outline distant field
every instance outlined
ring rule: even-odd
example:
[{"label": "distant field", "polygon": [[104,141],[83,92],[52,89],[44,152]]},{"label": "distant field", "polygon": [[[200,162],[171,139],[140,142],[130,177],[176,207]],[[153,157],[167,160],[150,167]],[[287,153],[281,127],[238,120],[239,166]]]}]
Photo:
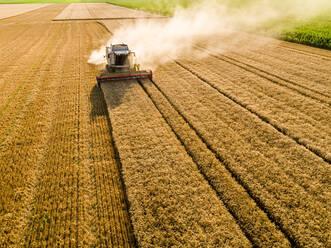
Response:
[{"label": "distant field", "polygon": [[[280,20],[263,24],[263,26],[253,31],[261,33],[288,41],[304,44],[321,48],[331,49],[331,13],[326,11],[326,14],[317,17],[311,20],[307,21],[295,22],[289,18],[288,19]],[[187,7],[193,3],[201,1],[199,0],[170,0],[166,1],[162,0],[108,0],[107,2],[131,8],[141,9],[147,11],[149,11],[165,15],[172,15],[174,12],[177,6]],[[235,0],[230,3],[233,8],[241,8],[248,4],[257,0]],[[223,2],[229,2],[225,0],[219,0]]]}]

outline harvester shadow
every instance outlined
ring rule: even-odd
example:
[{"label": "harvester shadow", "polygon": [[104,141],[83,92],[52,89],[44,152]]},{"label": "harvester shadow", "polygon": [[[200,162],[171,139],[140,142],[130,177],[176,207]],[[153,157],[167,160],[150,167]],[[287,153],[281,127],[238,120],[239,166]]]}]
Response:
[{"label": "harvester shadow", "polygon": [[[107,97],[107,93],[105,95],[101,88],[99,88],[97,84],[91,89],[90,96],[89,98],[92,106],[91,110],[90,115],[91,120],[93,121],[99,116],[107,116],[107,118],[109,118],[108,113],[105,97]],[[117,82],[110,82],[104,83],[103,88],[107,91],[111,89],[113,86],[115,91],[116,89],[116,96],[113,96],[109,107],[112,109],[114,109],[121,105],[123,96],[124,96],[127,90],[130,86],[133,83],[139,83],[137,82],[132,82],[126,81],[127,82],[119,81]],[[115,85],[110,85],[112,84],[117,84]]]},{"label": "harvester shadow", "polygon": [[106,103],[104,99],[103,94],[100,88],[96,85],[92,88],[92,89],[90,93],[89,99],[91,103],[92,109],[91,107],[90,117],[93,122],[98,116],[106,116],[107,114],[107,108]]}]

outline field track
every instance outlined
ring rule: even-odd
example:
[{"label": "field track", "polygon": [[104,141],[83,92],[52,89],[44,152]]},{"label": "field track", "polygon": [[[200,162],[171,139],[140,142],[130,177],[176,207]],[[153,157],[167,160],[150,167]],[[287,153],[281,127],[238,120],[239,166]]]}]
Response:
[{"label": "field track", "polygon": [[[210,44],[202,42],[194,46],[194,50],[200,57],[185,56],[158,67],[154,72],[153,80],[131,81],[103,84],[101,91],[96,85],[95,76],[100,70],[87,63],[90,53],[106,43],[114,30],[136,18],[155,17],[150,14],[104,4],[51,4],[44,7],[0,20],[0,112],[0,247],[183,247],[328,247],[330,243],[330,230],[331,94],[331,51],[305,47],[240,33],[214,38],[213,43],[224,44],[215,51]],[[95,21],[103,18],[120,18],[116,20]]]},{"label": "field track", "polygon": [[148,18],[158,18],[162,16],[154,14],[132,9],[130,9],[105,3],[72,3],[54,19],[55,21],[74,20],[109,19],[125,19]]}]

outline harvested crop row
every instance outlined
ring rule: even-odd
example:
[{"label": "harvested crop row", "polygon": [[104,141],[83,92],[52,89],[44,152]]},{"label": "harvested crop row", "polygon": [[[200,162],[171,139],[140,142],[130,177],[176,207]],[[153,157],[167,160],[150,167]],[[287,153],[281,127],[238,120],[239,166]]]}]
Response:
[{"label": "harvested crop row", "polygon": [[[32,48],[32,44],[38,43],[37,37],[41,30],[30,28],[32,27],[28,27],[21,25],[17,25],[17,28],[22,36],[28,36],[28,34],[32,34],[36,37],[35,40],[28,38],[26,46],[22,47],[19,49],[16,48],[20,45],[21,41],[18,37],[12,37],[12,41],[6,41],[5,37],[8,35],[10,36],[10,32],[13,28],[6,30],[2,31],[5,36],[1,36],[0,41],[5,41],[3,42],[8,44],[4,44],[1,48],[3,51],[0,56],[1,61],[0,62],[0,66],[1,78],[5,78],[3,74],[17,67],[19,67],[15,64],[20,62],[18,61],[22,60],[22,57],[26,57],[26,55],[29,51],[28,48]],[[46,33],[46,26],[45,31]],[[25,65],[20,65],[23,66]]]},{"label": "harvested crop row", "polygon": [[38,9],[46,6],[50,4],[1,4],[0,7],[0,19],[7,18],[13,16],[14,16],[25,13],[26,12]]},{"label": "harvested crop row", "polygon": [[[86,200],[89,190],[84,182],[90,178],[80,151],[85,149],[85,143],[81,142],[80,123],[79,99],[80,67],[79,59],[80,55],[80,28],[79,24],[73,25],[64,24],[66,25],[65,35],[67,44],[66,48],[67,52],[60,74],[62,74],[61,80],[61,86],[58,93],[54,97],[58,99],[55,105],[54,118],[51,129],[47,137],[47,149],[43,161],[44,165],[40,173],[40,179],[36,189],[35,203],[32,211],[29,215],[33,217],[26,232],[26,246],[37,247],[44,243],[49,245],[54,244],[58,246],[75,246],[84,243],[86,246],[91,238],[91,233],[86,222],[88,222],[91,211],[91,202]],[[86,232],[83,239],[83,234],[82,229]],[[94,184],[91,178],[90,183]],[[81,221],[83,217],[85,221]]]},{"label": "harvested crop row", "polygon": [[[56,13],[62,11],[63,5],[54,8],[53,5],[44,8],[41,10],[37,10],[26,14],[0,21],[1,33],[0,43],[4,44],[1,47],[2,52],[0,56],[0,99],[2,105],[6,103],[5,99],[10,98],[14,88],[15,90],[18,84],[22,82],[27,75],[28,72],[31,72],[31,65],[28,61],[35,57],[38,57],[47,43],[47,42],[53,35],[54,30],[51,29],[49,24],[40,23],[36,29],[35,27],[35,23],[26,23],[25,18],[22,23],[22,17],[26,17],[28,19],[38,14],[38,20],[41,21],[50,20],[50,15],[49,10],[50,10]],[[24,37],[24,45],[22,45],[22,37]]]},{"label": "harvested crop row", "polygon": [[[25,26],[30,34],[17,46],[30,50],[34,45],[38,46],[35,41],[40,41],[41,48],[32,51],[34,56],[24,58],[26,65],[34,68],[26,75],[24,87],[22,87],[2,116],[4,126],[0,150],[0,168],[2,177],[0,181],[0,247],[23,246],[32,247],[70,245],[110,247],[130,247],[135,244],[131,229],[122,186],[111,143],[105,105],[101,93],[90,95],[95,83],[96,70],[87,64],[85,58],[99,45],[94,38],[107,39],[103,29],[95,23],[78,24],[47,23],[62,8],[52,6],[45,7],[42,13],[38,11],[0,21],[1,26],[10,19],[12,29]],[[9,61],[5,58],[4,69],[17,80],[12,83],[16,86],[21,81],[10,66]],[[31,26],[29,22],[38,23],[38,28]],[[92,118],[92,113],[103,114]],[[5,118],[11,121],[6,123]]]},{"label": "harvested crop row", "polygon": [[129,23],[131,24],[135,21],[129,20],[102,20],[104,21],[100,21],[101,25],[102,25],[111,33],[115,31],[116,29],[120,28],[123,24],[124,23]]},{"label": "harvested crop row", "polygon": [[222,160],[228,168],[242,183],[245,188],[268,213],[272,218],[292,240],[295,244],[301,246],[311,245],[322,248],[327,241],[327,234],[323,231],[328,228],[327,218],[328,214],[326,209],[329,203],[327,178],[330,172],[327,163],[277,131],[272,127],[212,88],[187,71],[184,70],[174,63],[170,63],[158,70],[155,76],[155,82],[181,114],[187,119],[206,143]]},{"label": "harvested crop row", "polygon": [[[48,137],[47,152],[43,161],[44,165],[37,188],[36,202],[32,213],[33,218],[26,232],[26,246],[39,247],[43,244],[60,246],[103,247],[131,247],[133,243],[133,238],[128,217],[114,154],[111,145],[107,120],[102,103],[96,95],[90,96],[91,91],[95,83],[93,75],[95,71],[85,63],[84,57],[96,48],[93,42],[95,36],[100,36],[104,35],[97,24],[83,23],[67,24],[68,49],[61,73],[61,86],[60,91],[56,97],[57,101],[53,124]],[[90,114],[103,113],[101,117],[90,118]],[[95,107],[93,112],[91,104]]]},{"label": "harvested crop row", "polygon": [[[20,76],[15,76],[15,70],[12,76],[11,74],[12,79],[7,81],[7,77],[4,78],[4,86],[12,85],[12,87],[8,86],[7,89],[2,91],[8,93],[8,97],[4,96],[4,99],[0,99],[5,103],[0,106],[0,144],[4,143],[7,138],[16,127],[15,123],[21,118],[21,115],[27,105],[38,90],[38,88],[41,82],[38,77],[42,73],[47,73],[52,57],[56,56],[57,46],[61,46],[58,41],[60,33],[63,28],[63,25],[54,25],[49,28],[49,32],[52,34],[48,40],[40,39],[45,42],[41,48],[40,46],[40,53],[35,54],[40,57],[30,57],[26,58],[25,63],[31,67],[26,69],[27,73]],[[9,88],[12,92],[8,92]],[[12,74],[10,70],[8,73]]]},{"label": "harvested crop row", "polygon": [[253,244],[259,247],[269,247],[273,246],[282,247],[291,247],[290,243],[287,239],[270,220],[266,214],[259,207],[245,190],[236,180],[233,176],[219,160],[216,155],[207,148],[207,146],[185,120],[171,105],[166,98],[155,86],[150,80],[144,80],[141,82],[143,87],[153,102],[172,129],[176,134],[193,160],[198,166],[200,171],[216,191],[218,195],[225,205],[236,219],[241,228],[249,238]]},{"label": "harvested crop row", "polygon": [[[38,182],[39,171],[42,166],[41,162],[45,146],[45,136],[50,125],[50,120],[52,117],[52,98],[52,93],[59,85],[56,74],[48,71],[52,66],[56,72],[62,62],[62,57],[52,56],[51,49],[56,54],[64,55],[62,47],[64,45],[64,41],[59,34],[63,32],[63,24],[59,30],[55,29],[54,31],[59,32],[53,35],[59,39],[53,39],[48,50],[44,53],[50,53],[50,55],[42,70],[33,77],[32,81],[40,82],[36,86],[37,88],[32,92],[23,109],[21,109],[21,117],[16,122],[15,128],[10,134],[6,141],[2,143],[1,150],[0,168],[2,177],[0,182],[1,186],[1,209],[0,233],[1,238],[0,242],[1,246],[8,246],[21,243],[23,239],[22,232],[26,226],[28,219],[28,215],[33,201],[35,186]],[[47,101],[50,101],[49,105],[45,105]]]},{"label": "harvested crop row", "polygon": [[279,130],[306,147],[327,161],[331,161],[331,154],[329,154],[331,147],[331,138],[328,133],[331,127],[329,117],[331,114],[330,108],[326,105],[313,100],[271,82],[252,73],[250,73],[238,67],[212,57],[209,57],[201,61],[195,60],[181,60],[179,63],[202,78],[222,93],[229,96],[244,105],[253,112],[270,123]]},{"label": "harvested crop row", "polygon": [[[2,57],[3,61],[1,72],[1,80],[5,82],[1,87],[0,99],[1,101],[0,106],[1,110],[6,105],[8,100],[10,99],[24,79],[32,75],[33,71],[31,67],[31,63],[28,63],[33,59],[32,53],[38,56],[44,52],[46,47],[52,39],[54,40],[55,35],[50,33],[55,31],[49,27],[44,30],[48,32],[44,39],[38,41],[37,39],[27,43],[31,50],[27,49],[23,49],[25,53],[19,57],[13,56],[15,58],[10,58],[10,54],[6,54]],[[40,35],[39,31],[36,35]],[[44,54],[45,57],[48,54]],[[16,61],[13,59],[17,59]]]},{"label": "harvested crop row", "polygon": [[[12,28],[12,25],[4,25],[0,20],[0,26],[2,34],[0,41],[0,48],[2,52],[0,56],[6,56],[3,54],[8,54],[8,50],[12,51],[15,47],[17,53],[17,48],[15,45],[13,48],[13,44],[17,44],[21,40],[19,39],[22,35],[24,36],[28,34],[30,30],[24,25],[17,25],[15,29]],[[0,62],[2,63],[5,61],[1,60]]]},{"label": "harvested crop row", "polygon": [[200,173],[198,169],[172,131],[138,83],[135,80],[113,84],[101,84],[107,104],[112,126],[115,141],[121,160],[123,177],[126,186],[134,232],[140,247],[191,246],[208,246],[249,247],[250,243],[245,237],[230,214]]},{"label": "harvested crop row", "polygon": [[[2,104],[6,104],[8,98],[12,97],[12,94],[24,80],[24,78],[28,77],[32,70],[30,61],[41,54],[49,43],[47,41],[54,37],[54,30],[51,29],[57,26],[55,25],[49,25],[49,23],[40,23],[37,29],[34,24],[25,23],[25,19],[21,17],[26,15],[27,19],[31,18],[35,15],[38,16],[38,20],[41,22],[50,20],[50,10],[53,15],[62,10],[62,8],[55,8],[51,5],[42,9],[44,11],[38,10],[33,14],[29,13],[16,17],[9,18],[9,19],[0,21],[1,24],[5,25],[8,20],[15,23],[10,25],[11,29],[16,29],[16,27],[22,27],[28,31],[28,35],[25,34],[24,45],[21,45],[22,39],[17,39],[17,43],[11,44],[16,47],[7,49],[1,55],[1,66],[0,73],[2,71],[1,78],[5,83],[1,86],[0,101],[1,102],[0,109]],[[0,40],[5,39],[7,33],[3,33]]]}]

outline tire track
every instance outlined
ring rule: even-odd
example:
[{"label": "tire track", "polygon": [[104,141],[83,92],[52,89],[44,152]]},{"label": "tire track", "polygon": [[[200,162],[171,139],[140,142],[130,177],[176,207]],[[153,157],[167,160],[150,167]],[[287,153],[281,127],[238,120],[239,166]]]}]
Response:
[{"label": "tire track", "polygon": [[207,52],[211,56],[231,64],[236,66],[247,71],[255,74],[271,82],[281,86],[285,87],[294,91],[302,95],[328,105],[331,106],[331,100],[329,96],[318,91],[314,90],[302,85],[296,83],[290,80],[288,80],[256,67],[240,61],[225,55],[215,55],[205,48],[198,46],[196,48],[199,50],[203,50]]},{"label": "tire track", "polygon": [[[169,100],[169,99],[152,80],[141,80],[139,83],[174,133],[194,162],[202,175],[224,204],[228,210],[235,219],[248,239],[257,247],[269,247],[276,245],[279,247],[286,247],[293,246],[295,243],[279,226],[265,209],[247,189],[242,181],[238,178],[224,161],[208,144],[199,133]],[[216,180],[215,175],[221,176],[223,180]],[[242,205],[239,208],[238,204]],[[248,215],[244,214],[251,213]]]},{"label": "tire track", "polygon": [[285,136],[296,142],[298,145],[303,146],[303,147],[322,159],[329,164],[331,163],[331,158],[327,157],[318,150],[313,148],[309,146],[305,143],[301,141],[300,140],[300,139],[289,134],[285,130],[274,123],[272,123],[269,119],[262,115],[246,104],[240,101],[234,97],[216,87],[206,79],[200,76],[197,72],[193,71],[186,66],[182,63],[178,61],[175,61],[175,63],[184,69],[189,72],[200,80],[219,92],[221,94],[227,98],[231,100],[249,112],[254,115],[267,124],[271,126],[279,132],[283,134]]}]

